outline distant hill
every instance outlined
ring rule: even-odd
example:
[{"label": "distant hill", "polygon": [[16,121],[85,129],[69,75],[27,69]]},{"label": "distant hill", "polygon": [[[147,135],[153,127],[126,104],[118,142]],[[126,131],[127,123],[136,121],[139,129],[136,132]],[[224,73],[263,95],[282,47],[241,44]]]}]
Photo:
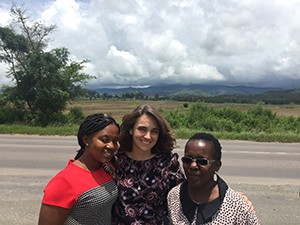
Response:
[{"label": "distant hill", "polygon": [[300,103],[300,89],[290,89],[292,90],[274,91],[268,91],[260,94],[252,95],[253,99],[260,100],[266,103],[267,104],[284,104],[282,103],[289,104],[291,103],[298,104]]},{"label": "distant hill", "polygon": [[201,101],[209,103],[240,103],[255,104],[259,103],[279,105],[284,104],[300,104],[300,89],[293,89],[289,90],[273,91],[269,91],[262,93],[258,94],[242,95],[229,95],[203,96],[189,95],[173,96],[172,99],[178,101],[185,101],[192,102],[200,100]]},{"label": "distant hill", "polygon": [[90,89],[96,91],[100,93],[100,94],[107,93],[110,95],[122,95],[123,93],[136,92],[141,92],[145,94],[152,95],[158,94],[162,96],[175,96],[177,95],[182,96],[189,95],[208,96],[231,95],[250,95],[259,94],[270,91],[279,91],[284,89],[279,88],[259,87],[236,86],[214,85],[203,85],[193,84],[188,86],[180,85],[154,86],[146,88],[135,88],[133,87],[116,89],[110,88],[96,88]]}]

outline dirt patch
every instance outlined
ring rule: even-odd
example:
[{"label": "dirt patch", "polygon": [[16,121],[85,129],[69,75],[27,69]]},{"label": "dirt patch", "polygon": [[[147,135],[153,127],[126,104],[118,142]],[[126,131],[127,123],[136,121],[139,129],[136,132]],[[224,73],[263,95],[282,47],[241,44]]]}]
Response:
[{"label": "dirt patch", "polygon": [[140,105],[144,104],[148,104],[157,108],[158,109],[162,109],[168,111],[175,110],[183,107],[183,103],[182,102],[170,101],[118,101],[94,100],[88,101],[90,100],[83,100],[68,106],[66,113],[70,110],[70,107],[78,106],[82,108],[86,116],[87,115],[95,113],[103,113],[111,116],[117,120],[117,121],[121,121],[123,116],[128,113],[129,113],[134,110],[134,109]]}]

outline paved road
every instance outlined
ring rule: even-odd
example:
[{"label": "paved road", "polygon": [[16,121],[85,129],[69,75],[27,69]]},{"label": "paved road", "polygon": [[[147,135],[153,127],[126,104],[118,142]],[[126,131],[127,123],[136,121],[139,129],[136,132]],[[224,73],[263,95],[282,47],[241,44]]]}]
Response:
[{"label": "paved road", "polygon": [[[220,174],[234,190],[242,192],[247,195],[254,205],[258,216],[262,224],[300,224],[300,200],[299,196],[300,180],[300,144],[262,143],[238,141],[220,141],[223,148],[223,165],[220,171]],[[65,167],[68,159],[74,157],[78,148],[76,137],[59,137],[37,136],[11,135],[0,135],[0,186],[1,190],[0,195],[0,224],[3,225],[28,225],[37,224],[37,222],[41,199],[43,194],[43,189],[50,179],[60,170]],[[179,147],[175,150],[181,157],[183,153],[183,148],[186,140],[178,140]]]}]

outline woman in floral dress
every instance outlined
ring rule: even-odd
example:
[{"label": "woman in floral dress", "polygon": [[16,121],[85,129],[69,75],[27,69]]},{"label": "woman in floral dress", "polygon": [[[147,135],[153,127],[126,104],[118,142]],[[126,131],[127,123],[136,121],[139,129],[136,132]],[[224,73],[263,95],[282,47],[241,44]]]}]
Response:
[{"label": "woman in floral dress", "polygon": [[185,180],[184,175],[179,162],[177,153],[171,153],[175,144],[176,140],[173,136],[169,125],[158,110],[148,105],[143,105],[138,107],[131,113],[123,117],[120,136],[120,147],[112,162],[115,166],[116,178],[118,189],[118,198],[112,210],[112,224],[169,224],[167,208],[167,194],[171,189]]}]

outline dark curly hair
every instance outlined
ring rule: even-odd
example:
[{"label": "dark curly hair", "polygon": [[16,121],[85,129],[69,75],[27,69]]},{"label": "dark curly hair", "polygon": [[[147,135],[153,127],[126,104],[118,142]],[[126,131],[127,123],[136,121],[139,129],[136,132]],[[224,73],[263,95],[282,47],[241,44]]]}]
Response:
[{"label": "dark curly hair", "polygon": [[155,108],[149,105],[142,105],[134,109],[133,112],[128,114],[123,117],[122,122],[120,129],[119,142],[120,146],[119,150],[124,151],[132,151],[132,136],[128,131],[133,128],[136,122],[139,117],[145,114],[153,118],[156,122],[159,128],[159,136],[157,142],[153,148],[151,149],[151,153],[155,154],[158,153],[167,153],[172,151],[176,143],[176,140],[171,131],[171,128],[169,124],[163,117],[161,113]]}]

